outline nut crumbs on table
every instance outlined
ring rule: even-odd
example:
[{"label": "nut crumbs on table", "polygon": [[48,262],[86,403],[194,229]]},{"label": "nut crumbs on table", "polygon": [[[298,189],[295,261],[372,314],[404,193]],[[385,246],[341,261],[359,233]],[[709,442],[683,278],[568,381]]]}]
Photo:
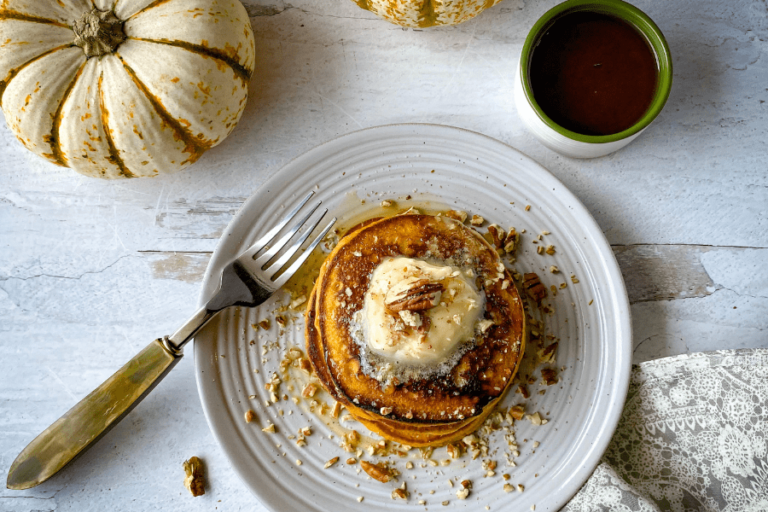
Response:
[{"label": "nut crumbs on table", "polygon": [[193,497],[197,497],[205,494],[204,468],[201,459],[195,456],[194,456],[183,463],[183,468],[185,472],[184,486],[189,490]]}]

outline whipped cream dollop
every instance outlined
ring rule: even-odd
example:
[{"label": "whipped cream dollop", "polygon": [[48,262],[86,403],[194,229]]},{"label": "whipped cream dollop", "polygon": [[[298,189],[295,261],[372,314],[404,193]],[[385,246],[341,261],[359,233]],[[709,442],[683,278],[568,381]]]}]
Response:
[{"label": "whipped cream dollop", "polygon": [[355,322],[361,327],[369,350],[378,355],[398,362],[418,364],[427,364],[443,362],[453,354],[458,346],[475,337],[475,330],[480,322],[484,308],[484,294],[476,288],[474,271],[449,265],[434,264],[427,261],[400,256],[383,260],[373,271],[362,309],[356,313]]}]

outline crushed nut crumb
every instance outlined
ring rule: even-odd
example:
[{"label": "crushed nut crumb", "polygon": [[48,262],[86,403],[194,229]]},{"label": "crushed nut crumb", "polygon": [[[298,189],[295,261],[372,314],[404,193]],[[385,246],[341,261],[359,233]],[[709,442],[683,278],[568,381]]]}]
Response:
[{"label": "crushed nut crumb", "polygon": [[316,384],[312,383],[308,383],[304,388],[302,391],[302,396],[306,398],[310,398],[314,396],[318,390],[318,386]]},{"label": "crushed nut crumb", "polygon": [[193,497],[204,495],[205,493],[204,468],[201,460],[198,457],[194,456],[183,463],[183,467],[185,474],[184,486],[189,490]]},{"label": "crushed nut crumb", "polygon": [[407,500],[409,496],[408,492],[405,490],[401,488],[397,488],[392,491],[391,495],[392,499],[398,499]]},{"label": "crushed nut crumb", "polygon": [[457,220],[461,222],[465,222],[468,216],[467,212],[463,211],[451,210],[447,212],[444,215],[455,220]]},{"label": "crushed nut crumb", "polygon": [[542,425],[542,419],[539,413],[540,412],[535,412],[535,413],[531,415],[527,415],[526,418],[534,425],[538,426]]}]

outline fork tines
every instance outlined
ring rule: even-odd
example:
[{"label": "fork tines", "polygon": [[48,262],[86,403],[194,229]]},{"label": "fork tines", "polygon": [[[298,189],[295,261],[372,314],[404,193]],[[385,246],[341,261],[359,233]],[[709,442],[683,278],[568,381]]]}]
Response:
[{"label": "fork tines", "polygon": [[[281,274],[280,271],[298,254],[300,249],[323,219],[328,210],[324,209],[315,220],[308,222],[323,202],[320,201],[310,208],[308,212],[297,222],[290,227],[285,234],[276,241],[274,245],[268,246],[278,235],[300,212],[314,194],[310,192],[296,207],[273,228],[239,257],[238,261],[250,272],[257,276],[264,283],[268,283],[276,289],[284,285],[301,266],[334,225],[337,219],[333,218],[312,241],[306,249]],[[303,229],[304,230],[300,237],[287,248],[287,244]],[[278,259],[274,260],[284,248],[283,253]]]}]

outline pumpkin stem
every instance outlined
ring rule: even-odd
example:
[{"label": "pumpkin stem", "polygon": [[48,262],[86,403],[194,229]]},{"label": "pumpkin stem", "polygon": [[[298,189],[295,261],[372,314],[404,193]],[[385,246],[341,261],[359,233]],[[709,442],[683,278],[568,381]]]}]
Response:
[{"label": "pumpkin stem", "polygon": [[84,13],[82,17],[74,22],[73,29],[75,33],[74,44],[82,48],[88,58],[111,53],[126,39],[123,29],[123,21],[116,17],[112,11],[101,11],[95,8],[89,12]]}]

